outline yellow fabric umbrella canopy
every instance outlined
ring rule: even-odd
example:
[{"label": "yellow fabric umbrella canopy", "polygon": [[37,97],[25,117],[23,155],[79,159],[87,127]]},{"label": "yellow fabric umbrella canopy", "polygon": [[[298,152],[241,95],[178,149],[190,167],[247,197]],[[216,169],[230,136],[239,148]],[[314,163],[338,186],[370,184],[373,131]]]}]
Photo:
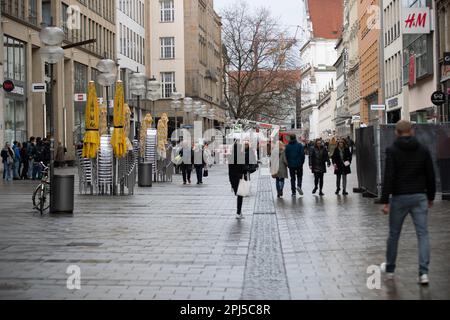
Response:
[{"label": "yellow fabric umbrella canopy", "polygon": [[114,118],[113,122],[114,128],[111,140],[111,144],[113,148],[114,154],[117,158],[123,158],[127,152],[125,132],[124,133],[125,119],[124,96],[123,81],[117,81],[116,86],[116,91],[114,101],[114,113],[113,111]]},{"label": "yellow fabric umbrella canopy", "polygon": [[96,158],[98,149],[100,144],[99,129],[99,109],[98,102],[95,85],[94,81],[90,81],[88,85],[88,94],[85,113],[85,117],[86,131],[84,136],[83,145],[83,151],[82,156],[85,158]]}]

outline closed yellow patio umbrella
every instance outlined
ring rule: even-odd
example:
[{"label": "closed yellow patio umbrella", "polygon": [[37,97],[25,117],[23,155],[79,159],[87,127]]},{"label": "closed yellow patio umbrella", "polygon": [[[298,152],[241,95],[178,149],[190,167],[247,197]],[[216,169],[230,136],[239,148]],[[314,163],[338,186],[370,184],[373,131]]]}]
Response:
[{"label": "closed yellow patio umbrella", "polygon": [[126,155],[127,151],[126,144],[126,139],[124,131],[125,119],[124,96],[123,81],[117,81],[116,86],[116,91],[114,101],[114,110],[113,112],[114,118],[113,122],[114,128],[111,140],[111,144],[113,148],[114,154],[117,158],[122,158]]},{"label": "closed yellow patio umbrella", "polygon": [[83,145],[83,149],[82,156],[85,158],[96,158],[100,142],[99,131],[99,109],[96,91],[95,84],[93,81],[90,81],[88,85],[88,94],[85,113],[85,117],[86,131],[84,136]]}]

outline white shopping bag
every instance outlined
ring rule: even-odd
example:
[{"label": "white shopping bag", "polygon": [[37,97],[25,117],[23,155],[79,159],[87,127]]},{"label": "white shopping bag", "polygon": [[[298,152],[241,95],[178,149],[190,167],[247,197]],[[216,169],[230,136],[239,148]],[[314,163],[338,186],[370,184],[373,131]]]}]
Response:
[{"label": "white shopping bag", "polygon": [[238,190],[237,189],[237,194],[238,196],[247,197],[250,195],[250,181],[247,181],[243,178],[242,178],[239,183]]}]

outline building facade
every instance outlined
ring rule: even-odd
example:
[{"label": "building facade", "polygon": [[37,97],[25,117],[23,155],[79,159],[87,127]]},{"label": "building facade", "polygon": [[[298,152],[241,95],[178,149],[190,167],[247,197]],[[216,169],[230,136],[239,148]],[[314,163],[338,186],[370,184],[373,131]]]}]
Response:
[{"label": "building facade", "polygon": [[437,19],[436,24],[438,32],[438,66],[440,88],[447,96],[447,103],[440,107],[439,113],[439,122],[450,122],[450,0],[437,0],[436,5]]},{"label": "building facade", "polygon": [[336,82],[336,71],[334,65],[337,58],[335,47],[337,40],[341,37],[343,5],[340,1],[327,0],[320,3],[316,1],[309,0],[305,2],[305,14],[308,26],[308,31],[307,40],[300,50],[301,64],[301,116],[302,128],[307,139],[314,139],[320,137],[319,126],[319,111],[317,102],[319,93],[329,85],[330,81]]},{"label": "building facade", "polygon": [[130,94],[129,80],[131,75],[136,72],[146,73],[145,54],[150,49],[145,46],[146,29],[145,28],[146,12],[145,7],[149,3],[142,0],[134,0],[130,1],[122,0],[115,0],[116,4],[116,13],[117,17],[116,24],[116,36],[117,59],[120,74],[120,78],[124,84],[125,101],[127,101],[129,105],[133,115],[131,128],[135,128],[136,120],[143,119],[143,113],[145,113],[149,105],[145,100],[146,97],[140,97],[143,101],[139,105],[139,110],[137,107],[137,96]]},{"label": "building facade", "polygon": [[318,114],[319,114],[318,125],[318,137],[327,140],[334,136],[338,134],[336,127],[337,124],[336,119],[336,112],[337,94],[335,84],[332,80],[319,94],[317,102]]},{"label": "building facade", "polygon": [[[113,0],[105,1],[66,0],[62,1],[36,0],[23,1],[17,0],[1,1],[1,28],[3,32],[2,46],[3,78],[12,80],[16,85],[16,89],[10,93],[4,93],[0,103],[0,143],[13,140],[24,141],[31,136],[45,137],[50,134],[50,114],[47,106],[52,102],[55,122],[55,141],[60,141],[67,149],[66,159],[73,160],[75,155],[75,144],[79,139],[84,128],[84,102],[74,102],[74,94],[79,93],[86,93],[88,81],[95,78],[98,73],[95,66],[105,52],[116,52],[115,34],[116,30],[115,23],[116,19],[115,4]],[[51,96],[44,92],[32,92],[32,83],[50,83],[50,66],[41,60],[39,49],[43,46],[38,36],[42,25],[55,25],[62,28],[65,34],[63,45],[71,44],[90,39],[96,39],[97,42],[64,50],[64,59],[53,66],[53,92]]]},{"label": "building facade", "polygon": [[384,0],[383,3],[383,52],[384,65],[383,80],[386,111],[386,123],[395,124],[401,119],[409,119],[409,106],[405,105],[403,85],[403,35],[401,30],[402,16],[402,5],[401,0]]},{"label": "building facade", "polygon": [[357,2],[358,10],[359,29],[358,33],[359,67],[360,95],[361,96],[360,105],[360,121],[366,125],[376,125],[382,122],[383,111],[371,111],[371,105],[378,105],[383,103],[383,94],[380,87],[381,82],[380,79],[380,56],[381,55],[380,42],[381,28],[379,16],[380,12],[380,0],[362,0]]},{"label": "building facade", "polygon": [[156,120],[164,112],[169,115],[169,126],[172,131],[175,127],[175,110],[171,109],[172,93],[176,91],[184,97],[190,97],[206,106],[208,110],[214,110],[215,114],[214,118],[185,113],[182,108],[177,111],[176,118],[177,126],[190,124],[196,120],[202,120],[206,129],[224,122],[224,112],[219,108],[223,100],[222,77],[222,60],[221,19],[214,10],[212,0],[162,0],[160,1],[152,1],[149,6],[149,19],[147,19],[147,43],[151,49],[148,54],[147,76],[158,78],[162,85],[161,92],[161,99],[155,102],[155,112]]}]

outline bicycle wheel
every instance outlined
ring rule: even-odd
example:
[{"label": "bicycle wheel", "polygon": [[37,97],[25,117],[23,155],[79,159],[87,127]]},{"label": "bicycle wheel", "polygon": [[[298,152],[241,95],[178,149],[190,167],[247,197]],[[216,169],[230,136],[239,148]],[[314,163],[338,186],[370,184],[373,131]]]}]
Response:
[{"label": "bicycle wheel", "polygon": [[38,210],[41,214],[41,215],[48,209],[50,204],[49,199],[49,192],[48,187],[43,186],[39,185],[36,189],[33,195],[33,202],[34,208]]}]

